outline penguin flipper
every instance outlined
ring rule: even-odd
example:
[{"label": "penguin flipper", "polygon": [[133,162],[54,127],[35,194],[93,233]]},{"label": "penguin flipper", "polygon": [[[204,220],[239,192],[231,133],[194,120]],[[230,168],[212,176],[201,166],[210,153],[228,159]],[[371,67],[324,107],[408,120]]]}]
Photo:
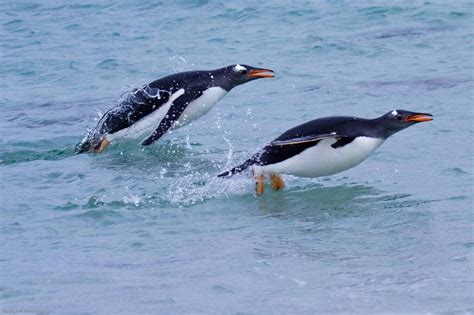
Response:
[{"label": "penguin flipper", "polygon": [[332,134],[323,134],[313,135],[295,138],[284,140],[275,140],[271,142],[272,147],[273,146],[277,146],[294,145],[307,143],[316,142],[325,139],[335,138],[337,139],[344,138],[348,138],[347,136],[334,134],[330,133]]},{"label": "penguin flipper", "polygon": [[180,96],[174,100],[165,116],[162,120],[157,128],[149,137],[142,141],[141,145],[149,145],[153,143],[163,136],[176,122],[184,111],[190,102],[198,96],[191,94],[184,93]]}]

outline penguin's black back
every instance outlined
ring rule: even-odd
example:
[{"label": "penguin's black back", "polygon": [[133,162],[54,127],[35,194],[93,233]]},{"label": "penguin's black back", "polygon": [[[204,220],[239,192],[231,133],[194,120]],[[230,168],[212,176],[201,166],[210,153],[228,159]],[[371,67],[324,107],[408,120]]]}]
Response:
[{"label": "penguin's black back", "polygon": [[313,120],[297,126],[286,131],[274,140],[275,141],[289,140],[304,137],[331,134],[341,135],[349,137],[365,136],[372,137],[377,137],[376,126],[373,119],[365,119],[356,117],[340,116],[335,116],[333,117],[328,117],[315,119]]},{"label": "penguin's black back", "polygon": [[214,86],[213,74],[216,70],[201,70],[199,71],[190,71],[173,74],[164,77],[156,80],[148,84],[151,88],[157,88],[167,90],[173,92],[177,91],[181,88],[190,89],[197,89],[204,90],[210,87]]}]

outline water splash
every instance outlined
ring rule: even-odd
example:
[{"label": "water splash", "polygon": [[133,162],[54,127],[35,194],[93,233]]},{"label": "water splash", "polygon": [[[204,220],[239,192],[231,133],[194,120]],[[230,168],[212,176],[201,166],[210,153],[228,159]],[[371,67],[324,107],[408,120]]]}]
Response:
[{"label": "water splash", "polygon": [[172,205],[183,207],[190,206],[211,199],[233,196],[241,194],[248,194],[252,192],[253,182],[247,178],[236,176],[232,180],[217,178],[215,173],[202,172],[196,171],[186,175],[176,178],[170,183],[169,187],[164,196],[164,199]]},{"label": "water splash", "polygon": [[195,66],[194,63],[191,63],[186,60],[183,56],[179,55],[169,56],[169,63],[168,63],[171,67],[172,72],[176,73],[191,70],[190,68]]},{"label": "water splash", "polygon": [[127,192],[127,196],[126,194],[122,199],[122,202],[127,205],[130,204],[135,206],[136,207],[140,206],[143,202],[141,197],[131,192],[128,186],[126,188]]}]

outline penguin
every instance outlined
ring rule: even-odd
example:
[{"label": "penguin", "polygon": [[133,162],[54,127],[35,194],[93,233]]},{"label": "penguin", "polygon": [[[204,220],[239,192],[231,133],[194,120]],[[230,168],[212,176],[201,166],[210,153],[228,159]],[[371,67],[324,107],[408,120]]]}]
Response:
[{"label": "penguin", "polygon": [[84,138],[76,147],[76,153],[89,152],[100,153],[112,142],[118,139],[125,138],[143,139],[141,145],[150,145],[159,139],[169,130],[185,126],[210,111],[217,102],[232,89],[237,86],[256,79],[274,77],[274,72],[269,69],[256,68],[251,66],[237,64],[214,70],[195,71],[183,72],[170,75],[154,81],[128,93],[111,109],[102,116],[94,129],[88,132]]},{"label": "penguin", "polygon": [[280,173],[309,178],[332,175],[354,167],[366,159],[389,137],[397,132],[417,123],[431,121],[433,116],[427,113],[417,113],[404,110],[393,110],[382,116],[374,119],[366,119],[355,117],[347,117],[343,116],[320,118],[302,124],[286,131],[242,164],[218,175],[218,177],[228,177],[241,172],[251,167],[256,181],[256,195],[258,196],[264,193],[265,177],[270,177],[272,188],[276,190],[283,189],[285,185]]}]

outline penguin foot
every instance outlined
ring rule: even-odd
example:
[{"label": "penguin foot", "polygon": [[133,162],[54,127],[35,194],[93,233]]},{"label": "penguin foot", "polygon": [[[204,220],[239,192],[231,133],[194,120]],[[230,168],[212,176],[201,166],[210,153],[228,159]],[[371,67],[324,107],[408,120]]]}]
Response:
[{"label": "penguin foot", "polygon": [[272,173],[271,176],[271,185],[274,190],[280,190],[284,188],[285,186],[284,180],[283,179],[280,175],[276,173]]},{"label": "penguin foot", "polygon": [[263,194],[265,189],[265,178],[263,174],[259,174],[261,175],[255,175],[256,183],[256,196],[259,196]]},{"label": "penguin foot", "polygon": [[94,152],[97,153],[101,153],[111,142],[107,139],[105,137],[95,149]]}]

